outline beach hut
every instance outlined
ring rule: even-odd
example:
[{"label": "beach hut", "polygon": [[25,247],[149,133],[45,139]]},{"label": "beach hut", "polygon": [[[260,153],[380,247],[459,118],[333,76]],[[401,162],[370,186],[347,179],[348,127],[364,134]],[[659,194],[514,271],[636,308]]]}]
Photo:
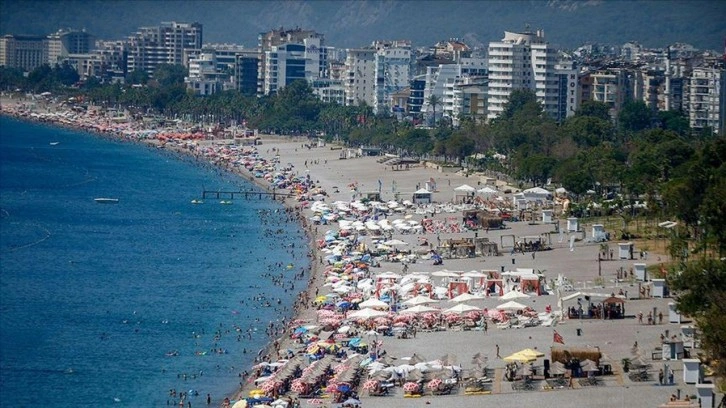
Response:
[{"label": "beach hut", "polygon": [[626,243],[618,243],[618,259],[632,259],[633,248],[633,244],[632,242],[628,242]]},{"label": "beach hut", "polygon": [[413,204],[428,204],[432,203],[432,197],[433,193],[425,189],[420,189],[413,193],[412,200]]},{"label": "beach hut", "polygon": [[542,210],[542,221],[544,224],[548,224],[553,222],[553,210],[549,209],[544,209],[546,210]]},{"label": "beach hut", "polygon": [[567,231],[570,232],[576,232],[579,230],[578,219],[579,218],[573,217],[569,217],[571,218],[567,218]]},{"label": "beach hut", "polygon": [[644,263],[634,263],[633,266],[636,280],[645,282],[646,280],[647,282],[647,275],[646,264]]},{"label": "beach hut", "polygon": [[659,298],[664,298],[668,296],[668,290],[667,285],[665,279],[652,279],[653,287],[653,291],[651,296]]}]

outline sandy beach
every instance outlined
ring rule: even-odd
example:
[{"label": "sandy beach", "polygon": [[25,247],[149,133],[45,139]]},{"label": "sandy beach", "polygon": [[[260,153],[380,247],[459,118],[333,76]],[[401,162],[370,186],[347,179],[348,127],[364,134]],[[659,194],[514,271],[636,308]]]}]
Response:
[{"label": "sandy beach", "polygon": [[[383,260],[369,271],[373,277],[387,271],[405,275],[419,272],[428,276],[437,271],[510,271],[519,268],[532,270],[542,275],[545,283],[555,281],[560,274],[572,282],[572,290],[561,293],[564,297],[577,291],[607,295],[623,292],[625,319],[553,319],[552,325],[502,329],[490,322],[487,330],[468,330],[422,331],[413,337],[362,335],[368,343],[378,342],[378,353],[382,351],[398,365],[415,354],[426,360],[437,360],[446,354],[457,357],[455,364],[465,370],[475,367],[471,357],[478,353],[484,358],[491,373],[491,392],[484,395],[467,395],[459,385],[450,395],[431,395],[430,391],[417,398],[405,398],[403,387],[393,387],[389,395],[376,397],[358,387],[358,394],[364,407],[410,407],[447,404],[462,407],[498,406],[587,407],[655,407],[667,402],[672,394],[696,395],[695,385],[684,383],[683,364],[679,361],[652,360],[653,353],[661,344],[661,334],[680,335],[682,323],[668,323],[668,298],[641,297],[636,282],[617,280],[617,270],[630,270],[635,262],[650,264],[668,261],[667,255],[650,249],[647,260],[638,260],[639,248],[635,247],[636,259],[598,261],[601,244],[578,239],[570,248],[569,235],[556,233],[553,224],[519,222],[506,222],[506,228],[455,232],[456,228],[438,232],[414,234],[393,230],[388,238],[404,241],[406,250],[418,250],[422,241],[434,243],[457,239],[486,238],[499,245],[500,256],[445,258],[442,265],[435,265],[425,255],[407,264]],[[411,200],[414,192],[434,180],[436,187],[432,197],[436,204],[452,203],[461,194],[454,189],[464,184],[477,188],[483,187],[481,177],[443,171],[417,163],[399,170],[379,161],[380,157],[354,157],[342,159],[340,146],[328,144],[318,146],[307,139],[262,135],[255,160],[271,160],[278,156],[277,166],[288,168],[289,175],[308,180],[314,187],[325,191],[324,203],[352,202],[369,192],[380,192],[381,201]],[[611,365],[614,374],[603,376],[599,386],[582,385],[576,380],[571,388],[546,390],[539,386],[529,391],[516,391],[504,377],[506,362],[495,354],[498,347],[502,358],[525,348],[540,350],[549,359],[554,329],[562,336],[565,344],[556,347],[599,348]],[[310,203],[292,197],[284,200],[290,211],[296,211],[309,232],[314,253],[307,299],[330,293],[332,287],[326,285],[324,254],[317,243],[325,239],[327,231],[338,229],[338,224],[316,225]],[[235,160],[243,156],[242,150],[231,149],[230,157],[220,160],[219,153],[230,149],[211,141],[176,140],[165,145],[232,170],[270,191],[269,179],[257,177]],[[315,325],[318,321],[317,307],[308,302],[301,302],[293,322],[275,345],[267,348],[270,361],[278,360],[273,348],[301,350],[299,343],[290,338],[293,330],[305,322]],[[623,370],[620,359],[631,358],[634,344],[650,366],[651,381],[632,381]],[[524,253],[511,251],[511,242],[528,236],[548,236],[551,250]],[[535,311],[559,310],[557,295],[551,294],[516,300]],[[495,296],[473,300],[466,303],[481,309],[494,310],[502,302]],[[421,222],[428,215],[416,213],[412,207],[406,211],[394,212],[387,217]],[[674,384],[658,386],[658,372],[665,364],[674,372]],[[638,312],[645,315],[654,309],[667,317],[650,325],[637,321]],[[452,223],[461,221],[462,213],[436,213],[432,218]],[[255,387],[251,377],[242,391],[231,397],[232,402],[248,395]],[[370,248],[377,245],[371,235],[364,235],[358,242]],[[457,305],[449,299],[442,299],[437,306],[444,309]],[[114,133],[121,138],[125,129],[144,130],[128,124]],[[330,398],[314,402],[326,407],[337,406]],[[581,222],[580,229],[588,235],[592,225]],[[442,278],[431,278],[435,286],[445,285]],[[556,217],[562,229],[566,221],[562,215]],[[609,241],[609,247],[617,252],[617,241]],[[504,202],[511,202],[511,194],[502,194]],[[147,139],[148,143],[158,144],[159,139]],[[12,102],[4,99],[3,110]],[[540,368],[543,358],[533,364]],[[575,306],[573,300],[565,306]]]}]

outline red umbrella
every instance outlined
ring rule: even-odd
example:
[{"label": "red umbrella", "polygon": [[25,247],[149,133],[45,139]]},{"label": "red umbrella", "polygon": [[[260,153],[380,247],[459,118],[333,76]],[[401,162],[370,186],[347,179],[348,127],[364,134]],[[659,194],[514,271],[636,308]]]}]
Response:
[{"label": "red umbrella", "polygon": [[427,387],[430,389],[436,389],[444,382],[440,379],[436,378],[428,382]]},{"label": "red umbrella", "polygon": [[408,382],[403,385],[403,390],[410,393],[411,392],[415,392],[419,390],[419,386],[418,383],[414,382]]},{"label": "red umbrella", "polygon": [[372,380],[367,380],[363,385],[363,389],[366,390],[371,391],[369,390],[374,390],[378,387],[379,383],[379,381],[371,379]]}]

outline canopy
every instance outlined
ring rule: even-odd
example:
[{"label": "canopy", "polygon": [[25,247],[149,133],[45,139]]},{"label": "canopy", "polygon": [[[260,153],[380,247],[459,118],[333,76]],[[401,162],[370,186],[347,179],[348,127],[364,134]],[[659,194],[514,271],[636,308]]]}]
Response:
[{"label": "canopy", "polygon": [[526,306],[517,302],[513,301],[510,301],[503,304],[497,306],[496,309],[501,310],[522,310],[527,307]]},{"label": "canopy", "polygon": [[497,194],[498,192],[497,190],[487,186],[477,190],[477,192],[484,195],[488,195]]},{"label": "canopy", "polygon": [[543,357],[545,356],[545,353],[543,353],[537,350],[529,348],[528,348],[521,350],[516,353],[520,354],[532,356],[536,358]]},{"label": "canopy", "polygon": [[613,296],[603,300],[603,302],[601,303],[608,304],[613,304],[617,303],[624,304],[625,302],[625,300],[621,298]]}]

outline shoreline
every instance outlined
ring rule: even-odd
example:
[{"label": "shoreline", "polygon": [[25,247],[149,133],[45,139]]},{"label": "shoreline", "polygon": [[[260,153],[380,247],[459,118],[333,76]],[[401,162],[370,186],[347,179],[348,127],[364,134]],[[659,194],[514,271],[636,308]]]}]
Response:
[{"label": "shoreline", "polygon": [[[209,166],[244,180],[261,191],[271,192],[270,185],[243,168],[232,166],[227,163],[215,162],[204,156],[182,146],[162,146],[157,140],[128,137],[116,132],[107,132],[91,129],[86,126],[49,120],[38,120],[31,117],[14,114],[3,109],[10,100],[3,97],[0,103],[4,107],[0,112],[3,116],[30,123],[42,124],[77,131],[82,131],[112,141],[137,144],[153,149],[159,149],[163,147],[168,155],[175,156],[176,160],[190,159],[198,165]],[[301,307],[300,300],[305,293],[310,298],[314,293],[316,288],[321,288],[316,277],[323,272],[316,260],[318,256],[315,244],[316,237],[314,229],[304,216],[300,207],[290,198],[281,197],[272,200],[294,215],[298,224],[305,233],[308,249],[308,264],[303,267],[307,275],[307,283],[304,289],[292,294],[292,311],[287,315],[280,315],[282,322],[292,322],[306,320],[315,315],[305,307]],[[281,335],[270,336],[265,345],[258,352],[258,356],[252,361],[256,363],[264,357],[270,356],[275,350],[275,343],[285,346],[290,343],[288,323],[283,327],[284,331]],[[233,401],[243,398],[253,378],[227,397]],[[49,104],[48,109],[58,111],[59,107],[54,104]],[[295,281],[292,277],[287,277],[291,283]],[[251,371],[254,365],[249,367],[244,371]],[[284,141],[285,136],[277,136]],[[264,135],[270,140],[271,135]],[[288,138],[297,142],[296,138]]]}]

